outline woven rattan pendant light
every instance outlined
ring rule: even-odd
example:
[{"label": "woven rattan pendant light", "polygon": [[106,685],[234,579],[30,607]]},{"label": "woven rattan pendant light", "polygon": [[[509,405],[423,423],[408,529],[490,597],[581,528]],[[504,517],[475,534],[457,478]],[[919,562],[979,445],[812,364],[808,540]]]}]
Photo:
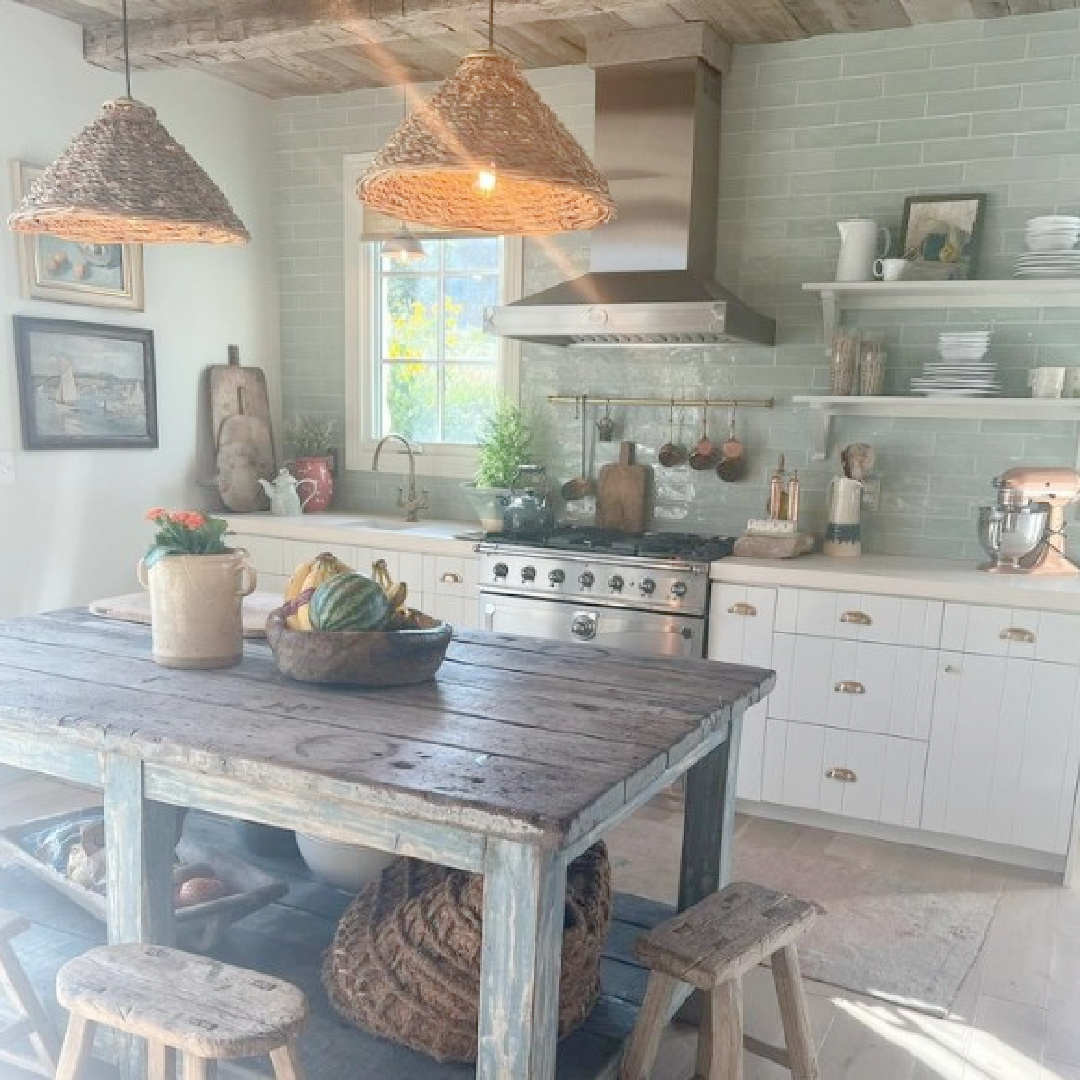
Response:
[{"label": "woven rattan pendant light", "polygon": [[515,61],[493,50],[493,2],[489,2],[489,49],[468,55],[429,100],[419,105],[378,153],[357,187],[362,202],[395,218],[445,229],[466,229],[498,234],[535,234],[592,228],[612,218],[615,209],[605,180],[576,141],[522,75]]},{"label": "woven rattan pendant light", "polygon": [[155,110],[131,97],[126,0],[122,3],[126,96],[105,103],[99,116],[74,139],[65,152],[33,183],[19,207],[8,218],[9,228],[15,232],[52,234],[76,241],[95,243],[244,243],[251,237],[219,188],[156,118]]},{"label": "woven rattan pendant light", "polygon": [[[406,222],[402,219],[398,232],[380,244],[380,256],[389,259],[401,267],[424,259],[426,254],[421,243],[412,232]],[[402,84],[402,117],[404,122],[408,116],[408,85]],[[405,0],[401,1],[401,16],[405,17]]]}]

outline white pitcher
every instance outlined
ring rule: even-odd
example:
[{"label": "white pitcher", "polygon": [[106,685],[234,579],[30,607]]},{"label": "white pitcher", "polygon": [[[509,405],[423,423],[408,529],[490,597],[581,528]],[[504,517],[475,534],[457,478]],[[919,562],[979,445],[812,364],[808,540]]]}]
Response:
[{"label": "white pitcher", "polygon": [[870,281],[874,279],[873,269],[876,258],[886,255],[892,239],[889,230],[871,219],[850,219],[836,223],[842,239],[835,278],[839,282]]}]

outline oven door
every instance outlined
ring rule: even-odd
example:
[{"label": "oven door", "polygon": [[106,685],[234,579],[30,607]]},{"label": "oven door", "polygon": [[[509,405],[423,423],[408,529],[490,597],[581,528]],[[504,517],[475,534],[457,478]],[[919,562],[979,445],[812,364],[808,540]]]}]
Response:
[{"label": "oven door", "polygon": [[480,597],[481,626],[487,630],[529,636],[558,641],[586,643],[643,655],[686,659],[704,657],[704,620],[696,617],[566,602],[552,599],[533,599],[483,592]]}]

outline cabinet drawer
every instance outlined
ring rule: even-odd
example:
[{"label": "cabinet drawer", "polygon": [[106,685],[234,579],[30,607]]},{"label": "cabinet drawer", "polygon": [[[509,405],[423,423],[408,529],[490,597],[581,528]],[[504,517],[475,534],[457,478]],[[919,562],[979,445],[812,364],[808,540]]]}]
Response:
[{"label": "cabinet drawer", "polygon": [[781,588],[777,590],[776,613],[776,630],[786,633],[929,648],[937,648],[940,638],[943,602],[911,598],[802,589]]},{"label": "cabinet drawer", "polygon": [[934,650],[777,633],[774,638],[772,664],[777,672],[777,686],[767,699],[770,718],[924,740],[929,737],[938,653]]},{"label": "cabinet drawer", "polygon": [[475,600],[478,586],[478,560],[474,557],[427,555],[423,560],[425,596],[433,596],[466,597]]},{"label": "cabinet drawer", "polygon": [[841,731],[818,725],[792,723],[769,718],[766,729],[762,775],[762,798],[766,801],[901,826],[919,826],[926,762],[926,745],[918,741],[852,731]]},{"label": "cabinet drawer", "polygon": [[716,583],[711,586],[710,615],[708,629],[708,655],[709,659],[768,667],[772,667],[772,643],[776,589],[760,588]]},{"label": "cabinet drawer", "polygon": [[292,568],[283,566],[283,541],[278,538],[250,535],[240,533],[226,538],[227,543],[246,550],[252,563],[260,576],[264,574],[280,575],[290,573]]},{"label": "cabinet drawer", "polygon": [[991,656],[1032,659],[1074,665],[1080,663],[1080,614],[1044,612],[1031,610],[956,604],[946,604],[942,635],[942,648],[959,652]]}]

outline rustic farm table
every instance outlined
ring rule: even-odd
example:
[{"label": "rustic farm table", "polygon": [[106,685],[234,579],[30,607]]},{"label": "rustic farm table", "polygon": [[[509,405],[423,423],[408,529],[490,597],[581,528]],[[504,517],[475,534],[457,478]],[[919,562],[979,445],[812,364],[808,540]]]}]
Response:
[{"label": "rustic farm table", "polygon": [[208,672],[170,670],[152,663],[148,628],[68,611],[0,622],[0,762],[103,788],[109,856],[108,919],[110,940],[169,943],[172,934],[171,855],[178,807],[200,808],[425,859],[485,874],[478,1078],[482,1080],[551,1080],[555,1071],[559,958],[567,864],[651,796],[686,774],[686,806],[679,904],[687,907],[726,881],[730,867],[735,771],[742,712],[772,687],[770,671],[704,661],[663,661],[610,653],[602,649],[478,632],[458,632],[436,680],[419,686],[374,690],[329,689],[295,683],[277,673],[266,644],[247,642],[241,666]]}]

